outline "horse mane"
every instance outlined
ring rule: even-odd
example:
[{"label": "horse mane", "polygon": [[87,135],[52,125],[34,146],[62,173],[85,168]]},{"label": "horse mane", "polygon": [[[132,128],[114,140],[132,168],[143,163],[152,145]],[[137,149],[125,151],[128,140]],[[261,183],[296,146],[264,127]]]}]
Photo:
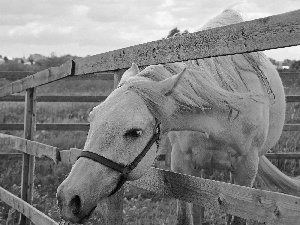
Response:
[{"label": "horse mane", "polygon": [[[181,115],[188,112],[203,111],[208,108],[216,107],[220,109],[241,111],[248,105],[250,101],[263,102],[269,101],[266,94],[257,94],[250,91],[243,79],[242,72],[245,71],[255,73],[260,79],[265,86],[267,95],[271,92],[267,78],[264,73],[267,71],[268,60],[266,56],[260,52],[248,53],[187,61],[183,63],[170,63],[163,65],[156,65],[148,66],[137,75],[126,82],[129,89],[133,89],[136,93],[140,95],[153,113],[166,117],[173,115]],[[175,101],[175,109],[170,106],[164,95],[155,90],[155,83],[166,79],[182,71],[186,67],[188,72],[180,80],[176,88],[172,91],[171,95]],[[242,22],[242,18],[238,12],[232,9],[227,9],[221,14],[206,23],[202,29],[206,29],[235,23]]]}]

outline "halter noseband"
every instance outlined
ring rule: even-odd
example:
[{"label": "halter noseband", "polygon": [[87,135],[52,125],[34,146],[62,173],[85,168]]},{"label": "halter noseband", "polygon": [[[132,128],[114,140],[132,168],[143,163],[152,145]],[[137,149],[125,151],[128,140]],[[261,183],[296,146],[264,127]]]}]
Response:
[{"label": "halter noseband", "polygon": [[110,194],[109,196],[110,196],[116,193],[122,186],[127,180],[129,174],[133,169],[137,167],[138,164],[143,158],[150,149],[155,142],[156,142],[158,146],[158,142],[160,135],[160,125],[159,121],[155,118],[155,122],[156,122],[154,130],[153,135],[145,147],[142,151],[130,164],[126,165],[118,163],[115,162],[110,159],[104,157],[93,152],[86,151],[82,151],[78,158],[83,157],[90,159],[101,164],[121,173],[121,176],[115,188]]}]

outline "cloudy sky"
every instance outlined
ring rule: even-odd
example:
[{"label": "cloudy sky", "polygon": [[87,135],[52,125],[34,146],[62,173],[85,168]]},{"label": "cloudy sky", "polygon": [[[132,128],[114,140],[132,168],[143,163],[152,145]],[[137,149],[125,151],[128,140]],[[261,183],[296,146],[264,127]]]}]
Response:
[{"label": "cloudy sky", "polygon": [[[100,0],[96,1],[86,0],[0,0],[0,55],[5,56],[18,57],[27,56],[32,53],[36,53],[48,56],[53,52],[58,56],[66,54],[81,56],[93,55],[158,39],[167,36],[168,32],[175,27],[181,30],[197,31],[206,21],[218,14],[224,9],[238,1],[236,0],[122,0]],[[249,0],[238,6],[238,10],[243,10],[245,18],[249,20],[287,12],[300,9],[300,0]],[[276,50],[266,51],[267,55],[277,60],[282,60],[286,58],[300,60],[300,46]]]}]

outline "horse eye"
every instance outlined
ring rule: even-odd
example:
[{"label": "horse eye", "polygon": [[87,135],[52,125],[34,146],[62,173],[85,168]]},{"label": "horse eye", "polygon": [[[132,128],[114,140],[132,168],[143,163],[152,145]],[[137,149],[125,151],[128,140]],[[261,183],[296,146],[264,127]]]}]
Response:
[{"label": "horse eye", "polygon": [[142,134],[142,130],[138,129],[131,129],[127,131],[124,136],[126,137],[137,138],[141,136]]}]

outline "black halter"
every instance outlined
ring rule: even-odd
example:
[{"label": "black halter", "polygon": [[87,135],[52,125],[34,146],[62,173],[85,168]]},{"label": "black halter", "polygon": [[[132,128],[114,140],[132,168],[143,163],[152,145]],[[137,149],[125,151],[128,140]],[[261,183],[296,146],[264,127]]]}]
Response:
[{"label": "black halter", "polygon": [[127,180],[129,174],[138,164],[150,149],[155,142],[156,142],[158,146],[158,142],[160,135],[160,124],[157,119],[155,119],[156,123],[154,128],[153,135],[145,147],[142,151],[131,163],[127,165],[122,165],[124,164],[117,163],[109,159],[95,153],[87,151],[82,151],[80,155],[79,155],[77,159],[81,157],[84,157],[92,160],[108,167],[112,169],[121,173],[121,176],[115,188],[110,194],[109,196],[110,196],[116,193],[122,186]]}]

